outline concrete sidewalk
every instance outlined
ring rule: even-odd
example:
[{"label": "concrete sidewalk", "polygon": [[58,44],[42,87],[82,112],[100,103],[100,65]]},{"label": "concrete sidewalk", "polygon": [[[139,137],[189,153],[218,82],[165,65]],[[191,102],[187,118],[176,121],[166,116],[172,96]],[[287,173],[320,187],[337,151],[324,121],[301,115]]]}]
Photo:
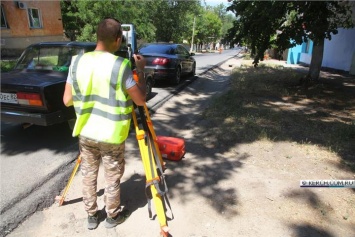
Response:
[{"label": "concrete sidewalk", "polygon": [[[187,153],[182,161],[178,162],[167,161],[166,177],[169,190],[169,198],[175,219],[168,222],[172,236],[198,236],[202,227],[198,219],[203,218],[208,218],[208,223],[212,224],[214,220],[207,217],[213,217],[214,207],[206,203],[206,199],[197,192],[181,193],[181,190],[195,189],[195,180],[191,177],[193,170],[189,170],[190,165],[200,162],[201,157],[208,157],[203,148],[195,145],[193,131],[194,123],[198,122],[200,114],[213,96],[228,89],[228,81],[231,70],[240,63],[241,59],[233,58],[228,60],[214,70],[209,71],[200,77],[181,92],[167,101],[151,115],[156,134],[169,136],[184,137],[186,141],[186,147]],[[36,213],[30,217],[7,236],[43,237],[54,236],[141,236],[149,237],[159,235],[158,219],[150,220],[148,216],[147,202],[144,191],[145,183],[145,176],[134,129],[132,131],[126,143],[126,170],[121,184],[122,196],[122,205],[133,213],[125,223],[113,229],[106,229],[102,222],[96,230],[90,231],[86,229],[86,220],[87,216],[83,208],[81,193],[81,174],[77,172],[63,206],[60,207],[56,204]],[[100,169],[98,189],[99,199],[98,198],[99,208],[104,209],[103,196],[104,182],[102,169]],[[203,205],[206,209],[197,207]]]}]

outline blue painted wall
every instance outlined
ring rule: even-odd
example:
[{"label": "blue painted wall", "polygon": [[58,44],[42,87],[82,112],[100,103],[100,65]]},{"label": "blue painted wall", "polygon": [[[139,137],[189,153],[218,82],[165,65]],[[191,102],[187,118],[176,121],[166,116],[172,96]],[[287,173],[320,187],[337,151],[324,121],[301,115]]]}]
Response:
[{"label": "blue painted wall", "polygon": [[287,60],[287,64],[298,64],[299,62],[300,56],[302,49],[302,45],[297,45],[294,47],[289,49],[288,54]]},{"label": "blue painted wall", "polygon": [[313,43],[310,39],[309,42],[309,48],[307,53],[306,51],[307,43],[302,43],[301,45],[297,45],[294,47],[289,49],[288,54],[287,60],[287,64],[300,64],[301,54],[307,54],[312,55],[313,45]]}]

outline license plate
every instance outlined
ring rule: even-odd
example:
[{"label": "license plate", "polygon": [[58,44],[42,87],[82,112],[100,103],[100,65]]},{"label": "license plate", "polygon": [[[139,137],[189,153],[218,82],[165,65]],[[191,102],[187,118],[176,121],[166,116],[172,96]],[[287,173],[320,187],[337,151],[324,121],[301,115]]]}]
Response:
[{"label": "license plate", "polygon": [[15,93],[1,93],[0,95],[0,99],[2,103],[9,103],[16,104],[18,103],[17,96]]}]

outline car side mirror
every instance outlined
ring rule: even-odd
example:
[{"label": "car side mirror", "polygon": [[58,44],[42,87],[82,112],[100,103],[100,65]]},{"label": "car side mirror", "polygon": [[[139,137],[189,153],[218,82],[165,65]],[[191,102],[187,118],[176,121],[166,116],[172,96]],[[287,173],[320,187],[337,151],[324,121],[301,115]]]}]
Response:
[{"label": "car side mirror", "polygon": [[194,56],[196,54],[194,53],[190,53],[190,56]]}]

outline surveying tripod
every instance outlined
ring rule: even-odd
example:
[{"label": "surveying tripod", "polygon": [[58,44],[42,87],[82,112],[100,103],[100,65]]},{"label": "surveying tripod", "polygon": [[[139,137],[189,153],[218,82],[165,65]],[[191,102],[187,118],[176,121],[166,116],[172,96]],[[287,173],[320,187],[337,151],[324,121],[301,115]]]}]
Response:
[{"label": "surveying tripod", "polygon": [[166,203],[170,209],[172,215],[171,219],[174,218],[167,195],[168,188],[165,181],[164,172],[165,167],[162,158],[157,141],[157,138],[152,124],[147,106],[145,105],[137,107],[140,116],[141,128],[139,125],[135,111],[132,112],[132,118],[136,132],[136,136],[139,146],[142,160],[146,177],[146,193],[148,200],[148,205],[149,217],[152,218],[151,205],[150,200],[153,200],[156,212],[161,229],[161,236],[166,237],[170,236],[169,233],[169,229],[167,224],[166,209]]}]

